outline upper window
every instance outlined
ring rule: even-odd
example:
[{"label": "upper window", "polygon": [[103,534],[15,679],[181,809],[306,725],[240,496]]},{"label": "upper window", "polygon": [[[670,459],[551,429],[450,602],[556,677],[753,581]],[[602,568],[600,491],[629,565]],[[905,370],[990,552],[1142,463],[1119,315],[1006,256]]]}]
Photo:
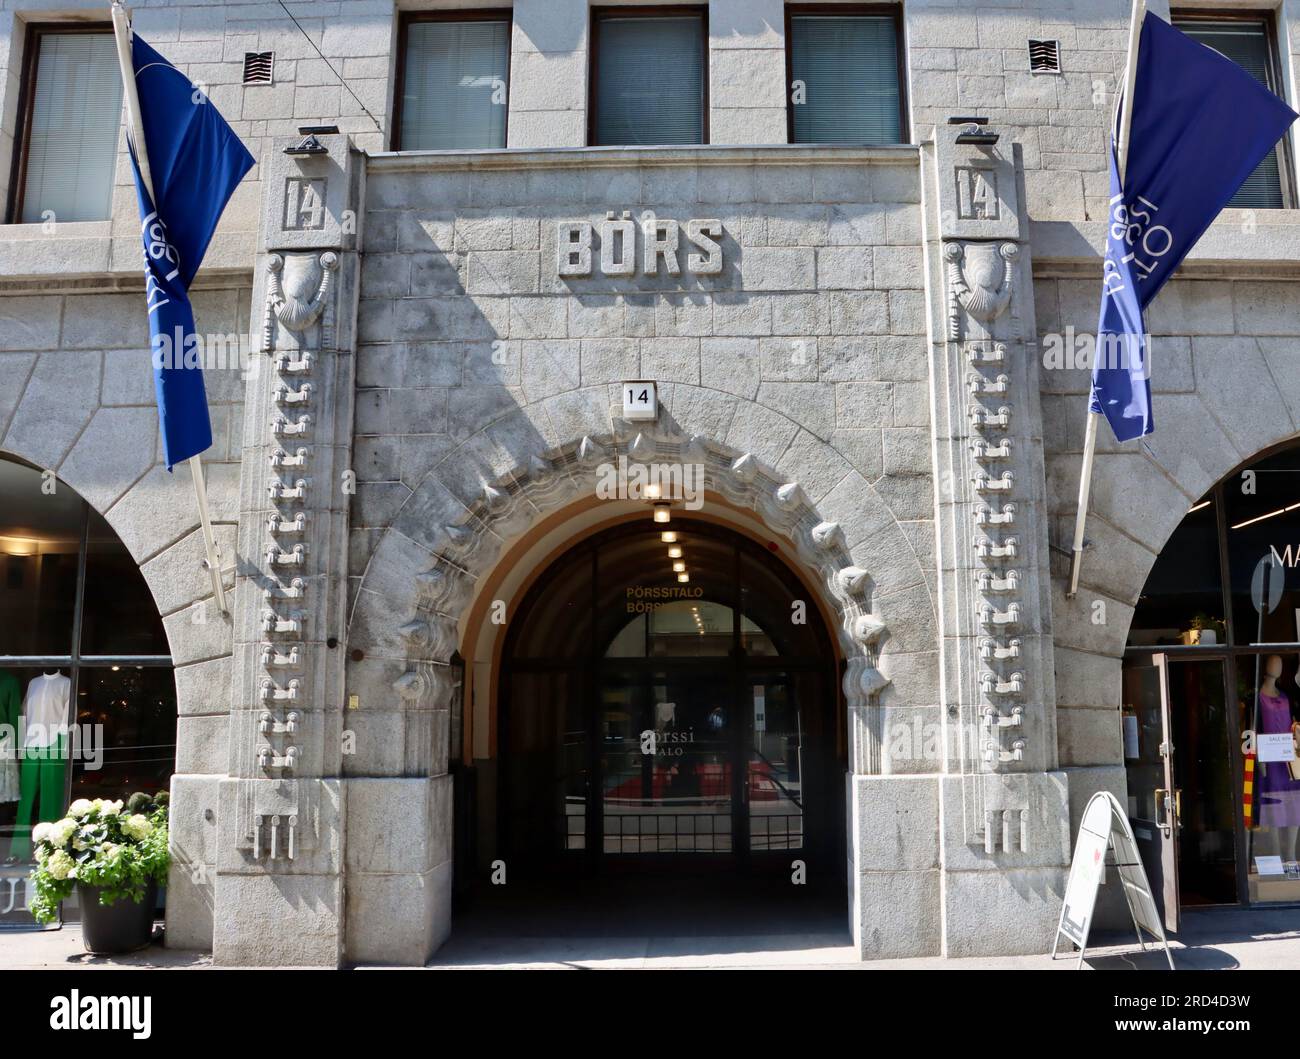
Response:
[{"label": "upper window", "polygon": [[788,7],[789,137],[791,143],[897,144],[904,141],[905,123],[900,71],[900,33],[897,13],[882,13],[850,8],[840,11]]},{"label": "upper window", "polygon": [[109,219],[122,105],[122,88],[115,43],[110,26],[81,26],[31,26],[27,40],[27,53],[22,90],[23,103],[17,144],[11,220],[24,223],[93,221]]},{"label": "upper window", "polygon": [[502,148],[506,146],[511,16],[509,11],[468,11],[451,15],[422,13],[405,17],[402,22],[401,65],[398,76],[398,122],[394,137],[396,150],[418,150]]},{"label": "upper window", "polygon": [[707,47],[706,14],[701,8],[601,8],[593,11],[592,30],[593,34],[589,140],[592,145],[645,145],[700,144],[707,142]]},{"label": "upper window", "polygon": [[[1199,13],[1175,13],[1171,22],[1184,33],[1241,66],[1276,95],[1285,98],[1277,66],[1271,15],[1255,14],[1231,16]],[[1255,170],[1227,205],[1242,208],[1283,208],[1288,205],[1282,174],[1288,170],[1284,162],[1285,137]]]}]

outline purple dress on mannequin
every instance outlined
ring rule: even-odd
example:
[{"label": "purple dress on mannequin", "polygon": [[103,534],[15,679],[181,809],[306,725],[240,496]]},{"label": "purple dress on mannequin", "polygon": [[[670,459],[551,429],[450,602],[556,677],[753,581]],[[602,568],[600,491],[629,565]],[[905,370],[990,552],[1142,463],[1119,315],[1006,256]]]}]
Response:
[{"label": "purple dress on mannequin", "polygon": [[[1285,827],[1300,826],[1300,781],[1291,779],[1286,762],[1262,763],[1264,773],[1259,784],[1260,798],[1260,825],[1264,827]],[[1286,695],[1272,696],[1262,693],[1259,696],[1260,713],[1258,730],[1263,734],[1290,733],[1292,724],[1290,703]]]}]

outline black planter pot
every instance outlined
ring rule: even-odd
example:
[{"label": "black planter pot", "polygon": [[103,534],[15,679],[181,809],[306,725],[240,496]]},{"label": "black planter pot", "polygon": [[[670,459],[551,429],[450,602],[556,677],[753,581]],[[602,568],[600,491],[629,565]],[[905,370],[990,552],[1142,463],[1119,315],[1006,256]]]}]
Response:
[{"label": "black planter pot", "polygon": [[78,883],[84,948],[89,952],[97,954],[120,954],[134,951],[148,945],[151,941],[157,894],[157,883],[149,882],[142,902],[136,903],[125,897],[105,906],[100,903],[101,888]]}]

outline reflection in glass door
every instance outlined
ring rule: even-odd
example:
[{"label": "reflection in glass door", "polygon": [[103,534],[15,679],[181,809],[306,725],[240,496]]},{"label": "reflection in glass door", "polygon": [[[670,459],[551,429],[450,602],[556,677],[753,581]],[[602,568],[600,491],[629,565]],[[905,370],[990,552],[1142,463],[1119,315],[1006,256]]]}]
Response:
[{"label": "reflection in glass door", "polygon": [[1222,658],[1170,659],[1168,665],[1171,712],[1176,810],[1180,824],[1180,898],[1183,906],[1230,903],[1237,901],[1234,778],[1226,694],[1226,661]]},{"label": "reflection in glass door", "polygon": [[1166,926],[1176,932],[1180,906],[1231,903],[1237,900],[1237,859],[1235,838],[1231,727],[1226,702],[1226,660],[1217,657],[1176,659],[1158,652],[1145,665],[1132,662],[1124,670],[1124,751],[1128,776],[1129,813],[1153,890],[1164,911]]},{"label": "reflection in glass door", "polygon": [[729,680],[699,671],[657,667],[639,672],[619,671],[602,679],[601,750],[601,807],[603,850],[610,854],[729,853],[734,849],[733,806],[733,736]]},{"label": "reflection in glass door", "polygon": [[520,672],[513,675],[510,693],[530,707],[517,712],[505,734],[505,749],[513,762],[503,789],[502,832],[511,849],[525,858],[544,862],[559,851],[582,851],[586,846],[586,810],[588,790],[587,732],[581,694],[570,674],[562,672]]},{"label": "reflection in glass door", "polygon": [[1146,664],[1128,664],[1123,672],[1123,738],[1127,775],[1128,813],[1153,896],[1163,913],[1166,930],[1176,933],[1179,927],[1178,868],[1178,835],[1171,751],[1167,662],[1167,656],[1157,653]]},{"label": "reflection in glass door", "polygon": [[803,757],[804,733],[800,705],[803,698],[816,695],[816,673],[773,672],[751,675],[746,682],[747,702],[750,708],[745,718],[747,769],[745,791],[749,846],[752,851],[793,850],[804,848],[805,771]]},{"label": "reflection in glass door", "polygon": [[808,595],[791,570],[755,543],[715,526],[682,518],[667,535],[649,523],[617,527],[590,538],[553,563],[520,604],[504,651],[499,743],[501,766],[497,813],[501,850],[519,864],[591,871],[687,866],[788,871],[790,850],[808,863],[831,867],[842,856],[844,750],[833,648],[820,617],[794,605]]}]

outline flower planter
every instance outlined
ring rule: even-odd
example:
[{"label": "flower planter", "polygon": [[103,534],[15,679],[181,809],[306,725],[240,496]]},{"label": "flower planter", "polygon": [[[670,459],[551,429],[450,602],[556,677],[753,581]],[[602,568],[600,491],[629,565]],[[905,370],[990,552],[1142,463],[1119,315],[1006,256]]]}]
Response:
[{"label": "flower planter", "polygon": [[131,952],[147,946],[152,938],[158,884],[151,881],[146,888],[143,901],[136,903],[124,897],[106,906],[100,903],[101,888],[78,883],[77,888],[80,906],[84,948],[89,952],[96,954],[121,954]]}]

